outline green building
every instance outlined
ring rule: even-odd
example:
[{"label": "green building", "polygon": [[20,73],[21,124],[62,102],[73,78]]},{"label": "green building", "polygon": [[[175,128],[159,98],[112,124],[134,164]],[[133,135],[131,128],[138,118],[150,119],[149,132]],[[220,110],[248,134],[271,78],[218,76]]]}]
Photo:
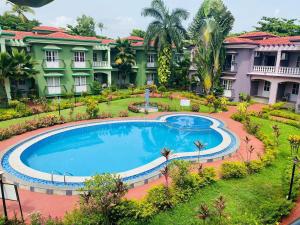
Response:
[{"label": "green building", "polygon": [[[144,47],[142,38],[133,36],[126,38],[131,41],[136,57],[136,64],[133,69],[134,73],[130,76],[125,77],[118,72],[118,69],[113,67],[114,60],[117,53],[115,41],[111,39],[101,39],[94,37],[87,37],[71,35],[64,30],[59,28],[44,26],[34,27],[31,32],[0,30],[0,44],[2,52],[10,52],[12,48],[24,49],[27,53],[31,55],[37,64],[36,68],[39,72],[38,74],[29,79],[18,81],[5,79],[5,90],[9,99],[17,95],[26,96],[33,94],[42,97],[50,97],[61,96],[74,93],[78,95],[90,92],[93,81],[98,81],[105,87],[113,86],[124,87],[131,83],[140,86],[147,84],[154,83],[156,79],[156,54],[155,49],[146,51]],[[1,97],[6,95],[0,92]]]}]

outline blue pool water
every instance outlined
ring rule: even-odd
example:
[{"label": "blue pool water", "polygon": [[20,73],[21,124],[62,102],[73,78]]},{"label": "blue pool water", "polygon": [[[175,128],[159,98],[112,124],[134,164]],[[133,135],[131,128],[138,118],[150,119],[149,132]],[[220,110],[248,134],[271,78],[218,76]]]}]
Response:
[{"label": "blue pool water", "polygon": [[193,152],[196,150],[193,142],[199,140],[206,145],[206,149],[212,148],[220,144],[224,138],[215,130],[211,128],[212,122],[206,118],[189,116],[174,116],[168,118],[166,122],[154,121],[156,122],[128,122],[101,124],[93,126],[78,128],[53,135],[38,142],[32,145],[22,153],[21,159],[24,164],[36,170],[48,173],[53,172],[57,174],[71,173],[74,176],[91,176],[100,173],[114,173],[127,171],[144,165],[160,157],[160,152],[162,148],[167,147],[172,149],[173,153],[184,152]]}]

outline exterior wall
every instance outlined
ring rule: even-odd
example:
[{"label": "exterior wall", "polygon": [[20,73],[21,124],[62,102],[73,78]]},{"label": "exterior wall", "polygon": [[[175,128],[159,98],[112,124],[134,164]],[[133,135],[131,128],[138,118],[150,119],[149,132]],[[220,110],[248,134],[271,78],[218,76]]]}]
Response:
[{"label": "exterior wall", "polygon": [[288,67],[296,67],[297,59],[299,55],[300,57],[300,52],[290,52],[289,55],[288,63]]},{"label": "exterior wall", "polygon": [[250,49],[234,49],[237,53],[236,58],[237,68],[237,72],[235,76],[236,80],[233,83],[234,96],[234,100],[237,101],[239,100],[239,94],[242,93],[250,94],[251,83],[250,78],[248,74],[253,66],[254,56],[254,51]]},{"label": "exterior wall", "polygon": [[138,86],[142,86],[146,84],[146,73],[147,59],[147,55],[145,50],[141,49],[136,51],[136,63],[138,68],[136,78],[136,85]]}]

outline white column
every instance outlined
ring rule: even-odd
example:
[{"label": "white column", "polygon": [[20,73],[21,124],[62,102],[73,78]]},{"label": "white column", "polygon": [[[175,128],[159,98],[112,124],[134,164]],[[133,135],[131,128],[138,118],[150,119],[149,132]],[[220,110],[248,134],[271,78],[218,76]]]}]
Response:
[{"label": "white column", "polygon": [[275,104],[277,99],[277,98],[278,82],[276,81],[272,81],[271,84],[269,99],[269,104]]},{"label": "white column", "polygon": [[110,87],[112,82],[111,71],[110,71],[108,72],[107,73],[107,77],[108,87]]},{"label": "white column", "polygon": [[108,65],[110,68],[111,64],[111,50],[109,47],[107,51],[108,51]]},{"label": "white column", "polygon": [[278,50],[277,54],[276,63],[275,73],[278,74],[280,66],[281,58],[281,54],[282,54],[281,50]]},{"label": "white column", "polygon": [[300,90],[299,90],[296,102],[295,109],[296,113],[300,113]]},{"label": "white column", "polygon": [[[9,78],[5,78],[4,81],[4,85],[6,93],[8,100],[11,100],[11,93],[10,82]],[[1,52],[6,52],[5,39],[0,39],[1,48]]]}]

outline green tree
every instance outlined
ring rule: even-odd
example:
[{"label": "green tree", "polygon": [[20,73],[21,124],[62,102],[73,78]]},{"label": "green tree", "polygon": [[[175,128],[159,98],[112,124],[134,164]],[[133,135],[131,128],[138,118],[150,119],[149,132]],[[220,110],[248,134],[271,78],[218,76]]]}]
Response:
[{"label": "green tree", "polygon": [[121,76],[124,81],[128,75],[129,76],[133,74],[132,67],[136,64],[135,59],[134,51],[133,50],[130,41],[124,39],[124,40],[119,39],[116,41],[116,45],[117,53],[115,59],[115,65],[118,69]]},{"label": "green tree", "polygon": [[10,11],[9,12],[9,13],[16,14],[23,22],[27,22],[28,20],[28,19],[25,14],[28,13],[32,14],[34,15],[35,13],[33,9],[28,6],[16,4],[12,3],[8,1],[7,3],[11,5],[12,7]]},{"label": "green tree", "polygon": [[131,36],[135,36],[143,38],[145,37],[146,33],[145,31],[138,29],[133,29],[131,33],[130,34]]},{"label": "green tree", "polygon": [[96,27],[98,27],[102,32],[103,27],[104,27],[103,23],[99,23],[97,24],[93,18],[89,16],[83,15],[81,17],[77,17],[76,22],[77,20],[77,24],[75,26],[69,25],[67,25],[67,29],[68,28],[70,33],[74,35],[89,36],[96,36]]},{"label": "green tree", "polygon": [[191,63],[190,58],[190,54],[184,54],[183,56],[176,60],[174,60],[175,62],[172,68],[172,75],[169,80],[169,86],[174,87],[181,89],[187,89],[189,84],[190,84],[189,73],[190,65]]},{"label": "green tree", "polygon": [[35,63],[30,55],[26,54],[24,50],[20,51],[16,50],[18,49],[13,49],[12,54],[10,54],[6,52],[0,53],[0,81],[2,85],[5,89],[7,99],[11,99],[10,86],[10,80],[23,80],[27,78],[36,74],[37,74],[37,72],[34,67]]},{"label": "green tree", "polygon": [[300,35],[300,25],[298,20],[296,19],[290,19],[271,17],[262,17],[262,19],[258,22],[258,26],[254,28],[258,31],[268,32],[281,36],[293,36]]},{"label": "green tree", "polygon": [[205,0],[198,11],[189,29],[191,36],[193,42],[195,46],[195,52],[194,63],[196,63],[199,77],[202,82],[206,94],[210,94],[213,88],[217,88],[218,84],[219,77],[221,73],[221,68],[225,58],[223,46],[223,42],[226,37],[229,33],[232,28],[234,21],[234,19],[231,13],[223,3],[222,0]]},{"label": "green tree", "polygon": [[122,199],[128,190],[127,186],[120,180],[120,178],[110,174],[104,174],[102,175],[96,175],[91,179],[86,181],[83,189],[82,187],[83,194],[81,195],[80,204],[81,208],[85,213],[90,214],[96,214],[101,213],[105,220],[104,225],[111,225],[111,221],[110,214],[112,209],[121,202]]},{"label": "green tree", "polygon": [[166,85],[168,81],[171,74],[172,49],[172,45],[175,45],[178,51],[182,48],[183,39],[187,37],[186,31],[182,24],[182,21],[188,18],[189,14],[186,10],[178,8],[173,10],[171,13],[162,0],[152,0],[151,7],[143,9],[142,14],[143,16],[147,17],[149,16],[155,19],[149,25],[146,32],[145,43],[148,47],[154,40],[154,45],[158,50],[159,53],[158,58],[158,77],[160,85]]},{"label": "green tree", "polygon": [[15,15],[14,15],[7,13],[2,14],[4,15],[0,15],[0,27],[4,30],[10,30],[27,31],[31,31],[33,27],[41,25],[40,24],[40,22],[36,20],[29,20],[24,22],[22,19]]}]

